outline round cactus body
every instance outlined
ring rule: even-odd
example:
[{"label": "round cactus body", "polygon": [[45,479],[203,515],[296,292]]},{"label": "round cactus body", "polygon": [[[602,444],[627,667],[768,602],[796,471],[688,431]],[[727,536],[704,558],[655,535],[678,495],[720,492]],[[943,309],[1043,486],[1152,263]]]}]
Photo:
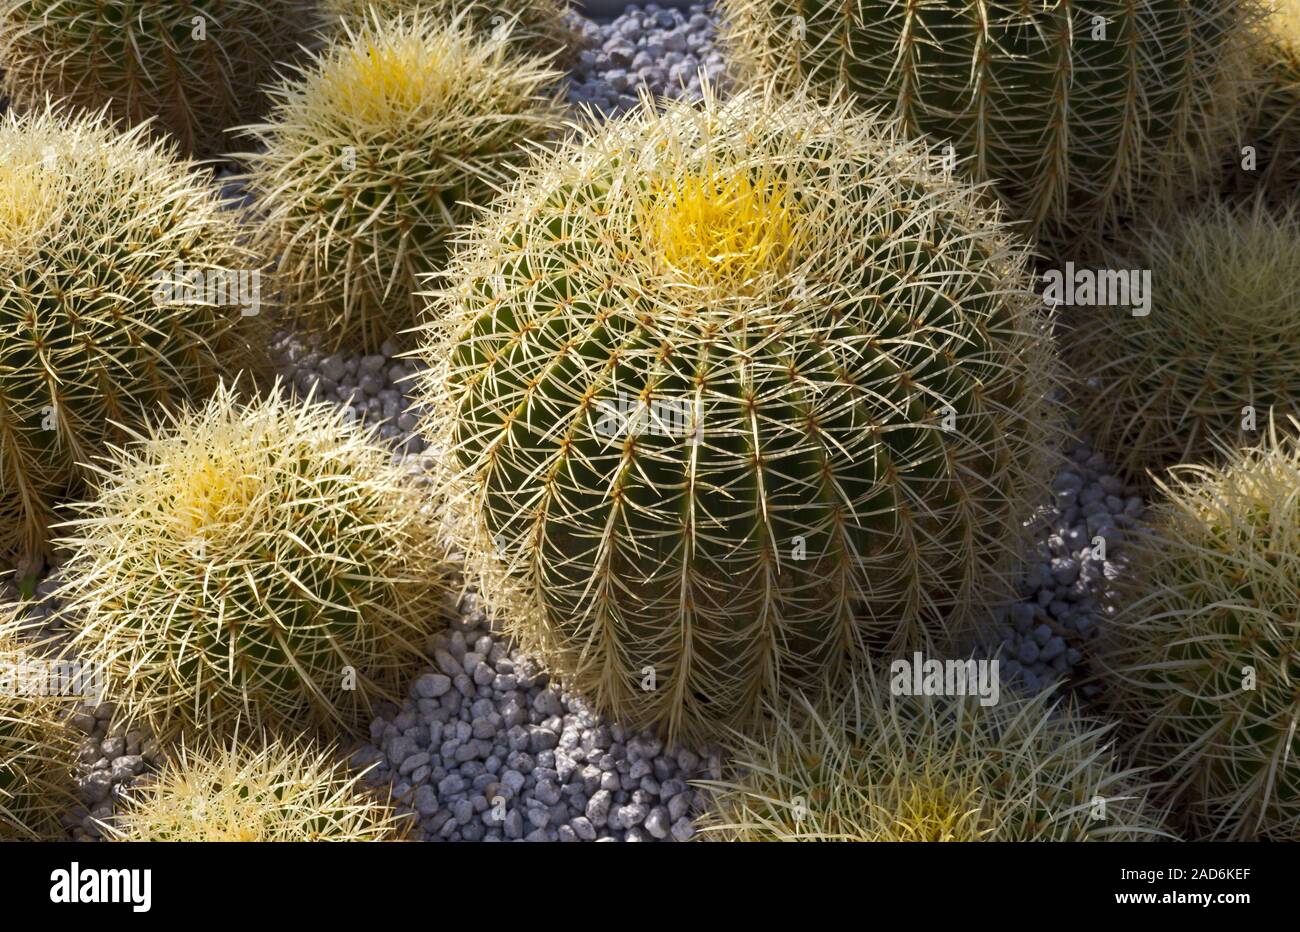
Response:
[{"label": "round cactus body", "polygon": [[1131,549],[1131,567],[1115,597],[1117,614],[1108,624],[1101,661],[1108,675],[1107,693],[1121,717],[1138,763],[1156,768],[1177,796],[1195,838],[1300,840],[1300,735],[1297,731],[1297,682],[1300,676],[1300,443],[1274,428],[1259,446],[1231,453],[1225,466],[1184,466],[1174,469],[1149,517],[1151,528]]},{"label": "round cactus body", "polygon": [[564,18],[569,6],[568,0],[324,0],[322,7],[327,29],[334,33],[341,25],[363,23],[373,12],[385,18],[415,11],[425,11],[447,22],[462,13],[467,14],[467,22],[477,33],[485,35],[495,30],[508,30],[512,41],[531,52],[544,55],[559,53],[563,57],[574,37]]},{"label": "round cactus body", "polygon": [[933,155],[850,108],[747,92],[724,104],[646,109],[537,165],[471,234],[431,315],[436,320],[426,352],[434,434],[444,430],[461,472],[449,482],[467,496],[484,544],[535,611],[505,612],[520,638],[547,655],[624,723],[706,733],[754,714],[764,694],[838,670],[873,645],[940,641],[1001,589],[1000,569],[1035,501],[1052,424],[1043,403],[1054,360],[1017,246],[979,205],[978,192],[945,179]]},{"label": "round cactus body", "polygon": [[31,686],[38,681],[32,673],[32,664],[38,660],[38,650],[12,606],[0,609],[0,841],[56,839],[60,833],[60,818],[74,803],[71,778],[75,743],[62,717],[67,708],[57,697],[42,695]]},{"label": "round cactus body", "polygon": [[819,705],[796,701],[777,708],[759,736],[734,738],[730,747],[734,777],[714,785],[716,813],[703,825],[704,836],[743,841],[992,842],[1029,841],[1133,841],[1166,838],[1162,814],[1147,803],[1149,788],[1134,771],[1122,770],[1111,747],[1112,726],[1102,727],[1044,692],[1032,698],[1004,695],[987,707],[974,697],[892,695],[884,684],[866,676],[847,695]]},{"label": "round cactus body", "polygon": [[1035,0],[1031,3],[988,0],[720,0],[725,35],[741,73],[793,82],[842,83],[869,107],[891,111],[909,132],[924,132],[962,158],[977,178],[993,180],[1014,217],[1044,237],[1067,240],[1138,209],[1163,184],[1188,185],[1188,175],[1212,176],[1234,146],[1246,30],[1256,4],[1249,0]]},{"label": "round cactus body", "polygon": [[420,656],[421,637],[436,622],[442,572],[430,517],[389,452],[329,405],[300,406],[281,399],[241,403],[224,387],[200,411],[168,419],[139,441],[113,452],[95,499],[79,506],[64,543],[73,551],[64,571],[64,610],[82,651],[104,671],[107,693],[123,704],[128,719],[145,720],[161,735],[174,727],[219,732],[240,719],[272,726],[331,720],[351,726],[379,695],[391,696],[402,664]]},{"label": "round cactus body", "polygon": [[445,22],[424,12],[390,19],[368,18],[306,63],[301,74],[273,90],[275,104],[268,123],[250,128],[262,149],[247,156],[250,186],[261,195],[263,252],[278,259],[274,270],[297,329],[313,330],[332,346],[360,346],[371,352],[416,322],[421,276],[438,270],[449,234],[504,183],[512,167],[528,158],[527,145],[546,139],[561,126],[559,76],[544,58],[521,55],[509,42],[509,33],[483,38],[472,33],[464,15]]},{"label": "round cactus body", "polygon": [[1136,315],[1130,306],[1072,308],[1067,358],[1079,382],[1077,391],[1082,425],[1133,479],[1177,463],[1211,458],[1218,443],[1257,442],[1272,413],[1281,418],[1294,412],[1300,377],[1294,348],[1300,344],[1300,218],[1294,210],[1277,214],[1258,204],[1248,208],[1217,206],[1144,228],[1104,254],[1101,268],[1149,272],[1149,306]]},{"label": "round cactus body", "polygon": [[285,744],[275,741],[182,748],[147,788],[124,798],[108,829],[110,840],[144,842],[337,842],[398,840],[407,826],[385,801],[364,789],[357,776],[349,775],[333,749],[322,750],[301,742]]},{"label": "round cactus body", "polygon": [[23,106],[38,107],[48,96],[96,111],[106,107],[113,118],[133,127],[151,119],[177,139],[185,152],[201,157],[212,157],[227,149],[226,129],[257,117],[264,102],[260,86],[274,77],[277,63],[292,56],[310,33],[315,8],[312,0],[0,0],[0,53],[6,94]]},{"label": "round cactus body", "polygon": [[65,116],[49,110],[22,118],[9,114],[0,125],[0,434],[0,552],[21,558],[44,554],[55,503],[79,485],[85,464],[142,417],[143,413],[196,395],[214,385],[219,353],[231,349],[235,324],[241,320],[238,281],[254,282],[251,256],[240,244],[240,232],[202,172],[173,160],[170,149],[144,140],[138,129],[122,134],[100,118]]}]

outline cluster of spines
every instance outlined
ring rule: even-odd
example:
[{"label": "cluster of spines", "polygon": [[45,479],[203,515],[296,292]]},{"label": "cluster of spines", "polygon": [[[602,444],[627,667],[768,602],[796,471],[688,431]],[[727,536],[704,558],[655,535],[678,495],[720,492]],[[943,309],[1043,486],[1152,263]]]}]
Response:
[{"label": "cluster of spines", "polygon": [[106,831],[111,840],[141,842],[357,842],[401,840],[410,824],[376,793],[361,785],[362,777],[348,773],[335,748],[322,749],[302,741],[283,742],[265,735],[258,741],[245,740],[200,747],[181,747],[147,786],[125,796]]},{"label": "cluster of spines", "polygon": [[527,0],[512,2],[505,0],[324,0],[322,11],[328,33],[335,34],[346,24],[360,23],[373,13],[385,17],[420,11],[448,20],[462,14],[466,15],[468,24],[477,32],[486,35],[495,31],[508,32],[512,42],[534,54],[567,56],[575,37],[565,18],[570,6],[565,0]]},{"label": "cluster of spines", "polygon": [[1300,737],[1296,729],[1296,685],[1300,677],[1300,446],[1294,435],[1299,424],[1292,420],[1286,433],[1273,423],[1261,444],[1242,450],[1223,450],[1224,465],[1186,465],[1175,468],[1159,486],[1163,496],[1153,507],[1148,530],[1130,549],[1131,566],[1115,594],[1116,614],[1108,623],[1100,659],[1107,678],[1106,694],[1139,763],[1155,769],[1186,819],[1192,838],[1300,840]]}]

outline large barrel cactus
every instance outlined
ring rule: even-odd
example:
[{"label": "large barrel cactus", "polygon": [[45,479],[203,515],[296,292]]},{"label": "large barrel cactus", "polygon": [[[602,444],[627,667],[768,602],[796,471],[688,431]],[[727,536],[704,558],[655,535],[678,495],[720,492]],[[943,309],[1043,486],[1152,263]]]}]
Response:
[{"label": "large barrel cactus", "polygon": [[277,63],[292,56],[310,32],[315,16],[313,0],[0,0],[0,54],[6,94],[23,106],[39,106],[48,95],[95,110],[107,107],[112,117],[131,126],[153,119],[178,140],[185,151],[206,158],[226,149],[225,130],[256,117],[264,103],[260,86],[274,76]]},{"label": "large barrel cactus", "polygon": [[1173,470],[1151,515],[1151,528],[1131,551],[1132,566],[1116,594],[1117,613],[1106,629],[1101,660],[1108,674],[1106,694],[1118,713],[1138,763],[1155,768],[1167,780],[1194,837],[1209,839],[1300,841],[1300,733],[1297,729],[1297,685],[1300,651],[1300,444],[1294,435],[1300,425],[1292,419],[1285,434],[1274,426],[1258,446],[1231,453],[1224,466],[1183,466]]},{"label": "large barrel cactus", "polygon": [[831,107],[754,92],[726,102],[643,110],[537,165],[468,237],[431,315],[438,319],[427,345],[433,433],[449,423],[447,439],[485,546],[508,571],[487,587],[498,596],[513,578],[524,599],[504,620],[625,722],[674,732],[707,732],[754,715],[762,698],[790,684],[809,684],[870,648],[939,642],[1000,591],[1000,569],[1030,510],[1052,425],[1043,404],[1054,361],[1018,246],[979,204],[979,192],[946,179],[935,155],[843,103]]},{"label": "large barrel cactus", "polygon": [[1234,145],[1246,26],[1256,4],[1251,0],[790,0],[720,0],[727,38],[742,73],[792,82],[808,78],[825,85],[842,82],[866,104],[893,112],[909,131],[925,132],[963,158],[978,179],[992,179],[1017,219],[1051,238],[1075,236],[1136,208],[1162,183],[1189,184],[1189,176],[1212,176]]},{"label": "large barrel cactus", "polygon": [[44,553],[56,502],[77,488],[88,462],[148,412],[191,397],[212,386],[221,353],[231,348],[236,323],[259,306],[241,302],[241,295],[256,298],[256,270],[230,212],[222,209],[209,175],[175,160],[170,147],[143,139],[141,129],[121,133],[101,117],[68,116],[47,109],[21,118],[11,113],[0,124],[0,554],[23,558]]}]

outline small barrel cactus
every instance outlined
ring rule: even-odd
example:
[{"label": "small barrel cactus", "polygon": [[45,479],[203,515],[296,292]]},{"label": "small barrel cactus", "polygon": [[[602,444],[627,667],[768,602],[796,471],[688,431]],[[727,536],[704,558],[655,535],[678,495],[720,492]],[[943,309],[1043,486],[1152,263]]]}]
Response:
[{"label": "small barrel cactus", "polygon": [[432,308],[425,353],[430,435],[441,437],[459,469],[445,484],[480,537],[466,550],[483,555],[489,597],[516,608],[502,614],[515,633],[627,725],[701,734],[755,715],[763,696],[843,667],[871,645],[940,642],[1003,590],[1001,569],[1036,501],[1053,425],[1044,402],[1055,362],[1018,245],[981,205],[980,192],[946,178],[935,155],[842,102],[833,106],[756,91],[697,108],[675,102],[660,116],[651,105],[527,169],[519,183],[467,237]]},{"label": "small barrel cactus", "polygon": [[258,118],[265,101],[259,87],[274,77],[277,63],[292,56],[309,35],[314,15],[314,0],[0,0],[0,62],[3,66],[5,93],[22,106],[38,108],[48,95],[96,111],[106,107],[113,118],[132,127],[152,119],[179,142],[183,151],[201,157],[214,156],[227,149],[226,128]]},{"label": "small barrel cactus", "polygon": [[363,23],[372,12],[387,17],[418,10],[426,11],[444,20],[450,20],[462,12],[466,13],[468,23],[477,33],[486,35],[495,30],[509,30],[511,41],[532,52],[545,55],[558,52],[563,57],[576,37],[564,19],[571,5],[565,0],[323,0],[322,11],[328,32],[336,32],[342,25]]},{"label": "small barrel cactus", "polygon": [[1094,723],[1046,692],[1029,699],[1005,694],[987,707],[973,696],[893,696],[885,684],[868,675],[843,696],[817,705],[799,699],[776,708],[760,736],[733,736],[731,749],[733,776],[713,785],[716,812],[701,827],[701,837],[749,841],[882,841],[893,842],[1134,841],[1167,838],[1163,814],[1148,802],[1149,788],[1136,771],[1122,769],[1111,747],[1112,727]]},{"label": "small barrel cactus", "polygon": [[1271,425],[1262,444],[1229,453],[1223,466],[1191,465],[1177,467],[1160,486],[1166,497],[1153,506],[1149,531],[1131,549],[1131,566],[1115,595],[1117,614],[1107,625],[1100,660],[1108,676],[1106,692],[1123,722],[1137,762],[1159,768],[1158,775],[1168,780],[1196,838],[1300,840],[1300,736],[1296,724],[1297,681],[1300,669],[1300,442]]},{"label": "small barrel cactus", "polygon": [[1188,184],[1188,176],[1213,177],[1233,145],[1241,95],[1241,61],[1255,0],[1035,0],[1031,2],[981,0],[719,0],[725,39],[743,77],[844,84],[867,106],[892,111],[910,132],[925,132],[967,163],[976,178],[993,180],[1015,218],[1049,240],[1067,242],[1138,209],[1161,183]]},{"label": "small barrel cactus", "polygon": [[72,775],[75,743],[63,717],[68,707],[57,697],[43,693],[42,681],[33,665],[46,662],[29,629],[11,605],[0,608],[0,841],[25,840],[53,840],[60,836],[60,817],[73,806]]},{"label": "small barrel cactus", "polygon": [[222,354],[235,349],[236,325],[245,314],[258,311],[258,274],[229,211],[223,210],[208,174],[174,160],[170,146],[145,140],[139,129],[121,133],[101,117],[70,116],[48,109],[21,118],[11,113],[0,122],[0,422],[0,553],[21,559],[44,554],[56,502],[76,489],[84,475],[83,465],[148,412],[211,389]]},{"label": "small barrel cactus", "polygon": [[238,402],[231,389],[220,387],[203,409],[163,420],[137,442],[112,451],[96,497],[80,505],[63,542],[71,551],[59,596],[80,650],[104,671],[107,693],[122,704],[127,718],[146,722],[161,736],[173,728],[219,732],[240,718],[269,726],[331,720],[348,726],[381,695],[392,696],[402,664],[420,656],[421,641],[436,620],[443,576],[434,521],[401,468],[378,442],[331,405],[297,405],[279,398]]},{"label": "small barrel cactus", "polygon": [[521,55],[509,42],[510,31],[484,38],[474,35],[464,14],[445,22],[419,11],[406,17],[367,19],[305,64],[300,75],[272,90],[276,103],[267,123],[248,129],[262,147],[246,156],[250,186],[261,195],[263,253],[276,257],[275,273],[297,328],[314,330],[332,348],[361,346],[370,352],[415,323],[421,276],[439,269],[448,235],[503,184],[513,165],[527,159],[526,144],[543,140],[559,129],[562,113],[558,77],[544,58]]},{"label": "small barrel cactus", "polygon": [[176,758],[168,761],[151,785],[124,798],[108,827],[108,837],[113,841],[180,842],[340,842],[397,840],[404,835],[408,820],[396,814],[387,802],[361,785],[360,778],[347,772],[334,749],[320,749],[301,741],[287,744],[274,741],[241,741],[181,749]]},{"label": "small barrel cactus", "polygon": [[1077,378],[1082,425],[1133,479],[1175,463],[1212,457],[1217,441],[1257,441],[1272,409],[1280,416],[1293,411],[1300,384],[1300,363],[1294,351],[1300,344],[1300,216],[1293,210],[1276,214],[1258,203],[1245,207],[1215,206],[1144,228],[1104,252],[1099,266],[1128,278],[1137,273],[1147,279],[1147,306],[1073,307],[1066,318],[1074,331],[1065,342],[1067,359]]}]

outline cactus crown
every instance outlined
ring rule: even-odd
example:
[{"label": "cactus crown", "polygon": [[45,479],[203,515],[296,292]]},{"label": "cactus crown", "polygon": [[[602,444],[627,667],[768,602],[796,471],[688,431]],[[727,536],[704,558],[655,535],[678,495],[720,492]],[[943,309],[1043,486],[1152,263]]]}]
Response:
[{"label": "cactus crown", "polygon": [[297,75],[271,90],[275,105],[267,123],[246,128],[263,148],[246,155],[250,186],[262,194],[261,245],[266,255],[277,256],[276,276],[296,316],[293,327],[317,331],[330,345],[362,345],[371,352],[415,321],[419,277],[438,268],[450,233],[507,180],[512,166],[527,159],[526,145],[544,141],[561,126],[559,74],[544,57],[521,54],[510,42],[510,31],[484,37],[469,30],[467,10],[444,22],[418,7],[413,12],[384,19],[377,15],[348,25],[342,36],[311,57]]},{"label": "cactus crown", "polygon": [[755,178],[753,172],[744,168],[727,170],[710,163],[698,171],[657,183],[647,213],[645,239],[657,242],[668,268],[696,282],[711,281],[734,288],[765,270],[783,271],[796,248],[794,214],[797,207],[785,182],[767,168],[762,170],[764,177]]},{"label": "cactus crown", "polygon": [[223,729],[241,716],[270,725],[301,720],[303,713],[348,724],[379,695],[390,693],[403,660],[416,656],[423,626],[432,623],[442,570],[430,520],[390,454],[340,413],[322,404],[300,407],[281,400],[240,402],[223,386],[202,410],[165,419],[109,458],[95,499],[79,506],[65,543],[72,548],[64,608],[86,649],[105,669],[110,692],[161,733],[172,726]]},{"label": "cactus crown", "polygon": [[178,272],[204,279],[249,271],[254,263],[231,213],[222,209],[208,178],[192,165],[177,162],[169,146],[145,141],[139,128],[121,134],[102,116],[71,116],[49,109],[28,116],[6,115],[0,129],[0,259],[0,413],[0,550],[22,557],[43,553],[56,502],[78,487],[88,461],[146,411],[197,395],[214,382],[221,355],[237,349],[235,327],[241,316],[234,294],[212,290],[193,295],[159,289]]},{"label": "cactus crown", "polygon": [[1295,730],[1297,662],[1300,650],[1300,446],[1294,435],[1300,425],[1292,419],[1285,433],[1273,422],[1261,444],[1242,450],[1222,449],[1225,464],[1176,466],[1159,486],[1164,496],[1149,513],[1150,529],[1131,548],[1132,569],[1115,595],[1117,613],[1108,626],[1102,660],[1110,676],[1108,691],[1141,763],[1159,768],[1186,805],[1187,818],[1202,838],[1300,840],[1300,737]]},{"label": "cactus crown", "polygon": [[[972,189],[944,178],[933,155],[850,108],[753,90],[726,101],[643,109],[533,166],[466,238],[430,316],[425,387],[435,413],[427,429],[444,438],[460,472],[446,481],[453,497],[466,493],[479,536],[468,551],[507,568],[530,607],[506,613],[517,635],[573,676],[626,723],[703,732],[754,713],[762,694],[842,665],[872,645],[942,640],[1001,585],[1001,560],[1021,539],[1053,426],[1043,403],[1054,361],[1024,270],[1024,255]],[[646,667],[656,672],[658,688],[642,688]]]},{"label": "cactus crown", "polygon": [[776,78],[792,86],[809,79],[822,88],[844,85],[871,107],[892,111],[910,133],[926,133],[965,158],[977,179],[994,181],[1014,217],[1036,233],[1067,239],[1134,211],[1171,179],[1211,175],[1233,146],[1242,87],[1240,72],[1247,28],[1258,6],[1253,0],[1153,0],[1141,4],[1116,0],[1046,0],[1030,3],[935,0],[719,0],[724,35],[743,78]]},{"label": "cactus crown", "polygon": [[380,841],[400,838],[407,825],[389,806],[360,786],[359,777],[348,775],[333,749],[318,749],[302,742],[286,743],[265,740],[253,743],[239,742],[198,749],[182,747],[176,758],[167,762],[152,785],[125,798],[108,830],[113,840],[177,842],[185,841],[224,842]]},{"label": "cactus crown", "polygon": [[1146,805],[1147,788],[1133,771],[1120,771],[1109,741],[1111,727],[1102,727],[1045,693],[1028,699],[1004,694],[998,703],[985,707],[972,697],[894,697],[883,683],[867,675],[845,695],[816,704],[801,698],[780,704],[757,736],[733,735],[731,742],[733,776],[710,787],[716,791],[716,812],[703,831],[733,840],[946,841],[1151,840],[1165,834],[1161,816]]},{"label": "cactus crown", "polygon": [[1258,201],[1246,207],[1218,205],[1143,229],[1104,254],[1104,268],[1150,270],[1151,304],[1149,315],[1135,318],[1128,308],[1088,308],[1076,310],[1068,354],[1074,370],[1090,380],[1078,388],[1083,425],[1130,476],[1212,456],[1219,441],[1254,441],[1274,407],[1279,415],[1293,409],[1300,373],[1292,348],[1300,344],[1300,214],[1293,208],[1278,214]]}]

